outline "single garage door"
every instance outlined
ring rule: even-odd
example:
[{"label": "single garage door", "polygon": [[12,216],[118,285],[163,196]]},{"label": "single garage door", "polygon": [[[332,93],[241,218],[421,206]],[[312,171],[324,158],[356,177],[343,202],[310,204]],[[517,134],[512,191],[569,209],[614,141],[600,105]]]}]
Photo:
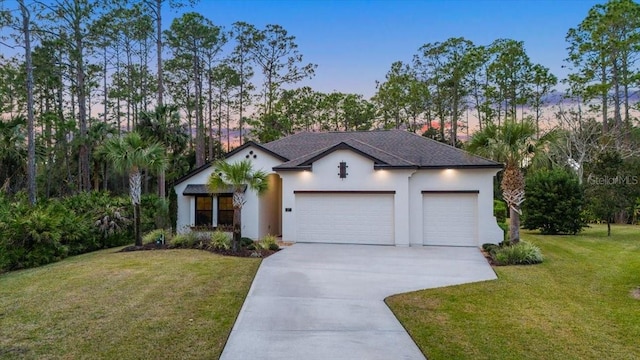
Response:
[{"label": "single garage door", "polygon": [[428,245],[463,246],[478,246],[477,241],[477,192],[423,192],[423,244]]},{"label": "single garage door", "polygon": [[394,244],[394,194],[389,192],[380,193],[376,192],[367,193],[319,192],[299,192],[295,192],[296,206],[293,210],[296,214],[296,241],[303,242],[390,245]]}]

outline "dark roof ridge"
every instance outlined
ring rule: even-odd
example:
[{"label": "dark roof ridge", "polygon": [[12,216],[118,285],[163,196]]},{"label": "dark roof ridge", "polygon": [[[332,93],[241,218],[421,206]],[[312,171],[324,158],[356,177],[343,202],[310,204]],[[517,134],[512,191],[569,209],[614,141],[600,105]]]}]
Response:
[{"label": "dark roof ridge", "polygon": [[[388,152],[384,150],[370,144],[366,143],[354,138],[350,138],[352,139],[347,139],[350,140],[355,141],[369,147],[386,154],[387,155],[405,162],[415,166],[417,166],[418,165],[406,159]],[[387,131],[389,130],[385,130],[383,131]]]},{"label": "dark roof ridge", "polygon": [[328,131],[316,132],[306,132],[309,133],[361,133],[382,132],[389,132],[394,131],[400,129],[374,129],[372,130],[349,130],[343,131],[339,130],[331,131],[333,130]]},{"label": "dark roof ridge", "polygon": [[307,154],[302,155],[296,158],[290,160],[284,163],[277,166],[275,167],[279,167],[287,163],[295,163],[296,161],[303,160],[309,158],[314,157],[327,151],[337,145],[335,144],[328,146],[312,152]]},{"label": "dark roof ridge", "polygon": [[[356,139],[350,138],[339,142],[325,149],[321,152],[313,156],[308,157],[302,164],[312,163],[319,159],[323,157],[324,154],[332,153],[337,150],[342,150],[346,147],[355,152],[374,161],[375,162],[379,162],[385,164],[389,164],[378,157],[367,153],[347,143],[346,141],[357,141]],[[361,143],[367,146],[373,148],[365,143]]]}]

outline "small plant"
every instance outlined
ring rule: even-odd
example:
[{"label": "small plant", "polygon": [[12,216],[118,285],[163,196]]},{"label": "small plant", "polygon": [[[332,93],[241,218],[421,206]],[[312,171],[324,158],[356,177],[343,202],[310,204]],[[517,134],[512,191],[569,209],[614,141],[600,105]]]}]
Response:
[{"label": "small plant", "polygon": [[184,234],[178,234],[172,237],[170,241],[171,246],[178,248],[193,248],[198,240],[194,234],[192,233],[188,233]]},{"label": "small plant", "polygon": [[167,232],[163,229],[155,229],[145,234],[142,239],[144,245],[145,244],[150,244],[155,243],[159,240],[163,238],[165,242],[170,242],[170,240],[167,235]]},{"label": "small plant", "polygon": [[255,244],[253,243],[252,243],[246,246],[247,251],[248,250],[255,250],[256,248]]},{"label": "small plant", "polygon": [[257,242],[257,247],[262,248],[260,249],[270,250],[274,247],[275,247],[279,248],[277,244],[277,239],[274,235],[268,234],[261,240]]},{"label": "small plant", "polygon": [[210,243],[212,248],[220,250],[229,250],[231,247],[231,238],[227,233],[220,231],[216,231],[212,233],[211,237],[211,241]]},{"label": "small plant", "polygon": [[525,241],[520,241],[519,243],[509,246],[503,246],[490,250],[491,258],[499,265],[520,265],[537,264],[543,262],[543,257],[540,248],[529,242]]}]

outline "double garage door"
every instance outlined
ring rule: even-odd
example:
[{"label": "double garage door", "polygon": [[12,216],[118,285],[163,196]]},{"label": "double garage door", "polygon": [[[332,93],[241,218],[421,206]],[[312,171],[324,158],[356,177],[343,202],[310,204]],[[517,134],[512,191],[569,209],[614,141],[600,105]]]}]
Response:
[{"label": "double garage door", "polygon": [[390,245],[394,245],[394,192],[359,192],[295,192],[296,203],[296,241],[305,242]]},{"label": "double garage door", "polygon": [[[322,192],[300,191],[295,193],[296,231],[296,241],[301,242],[389,245],[394,245],[394,192]],[[422,192],[422,244],[427,245],[460,246],[477,246],[477,192],[426,192]]]}]

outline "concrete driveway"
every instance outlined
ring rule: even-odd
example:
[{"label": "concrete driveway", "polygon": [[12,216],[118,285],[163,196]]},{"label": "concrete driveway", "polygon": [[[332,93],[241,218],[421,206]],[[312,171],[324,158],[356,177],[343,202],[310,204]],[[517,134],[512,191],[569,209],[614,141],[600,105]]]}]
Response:
[{"label": "concrete driveway", "polygon": [[269,359],[321,360],[426,359],[383,300],[390,295],[423,289],[496,279],[496,275],[477,248],[455,247],[405,247],[323,244],[295,244],[265,259],[260,267],[224,350],[221,360]]}]

